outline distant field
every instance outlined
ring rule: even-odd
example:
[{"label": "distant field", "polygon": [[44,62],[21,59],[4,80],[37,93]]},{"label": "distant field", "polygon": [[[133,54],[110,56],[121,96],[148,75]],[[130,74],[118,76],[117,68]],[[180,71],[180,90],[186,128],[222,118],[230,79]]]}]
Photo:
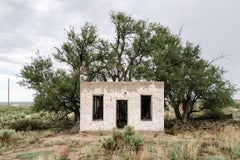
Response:
[{"label": "distant field", "polygon": [[[14,101],[16,102],[12,102],[11,101],[10,106],[30,106],[34,103],[32,102],[24,102]],[[8,106],[8,102],[0,102],[0,106]]]}]

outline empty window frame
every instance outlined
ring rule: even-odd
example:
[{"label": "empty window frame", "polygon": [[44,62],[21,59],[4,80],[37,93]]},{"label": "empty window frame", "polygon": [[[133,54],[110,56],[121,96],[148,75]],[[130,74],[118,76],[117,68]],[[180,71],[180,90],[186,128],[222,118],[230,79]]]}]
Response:
[{"label": "empty window frame", "polygon": [[152,116],[151,105],[151,96],[147,95],[141,95],[141,120],[152,120]]},{"label": "empty window frame", "polygon": [[99,95],[97,96],[93,96],[93,120],[103,120],[103,95]]}]

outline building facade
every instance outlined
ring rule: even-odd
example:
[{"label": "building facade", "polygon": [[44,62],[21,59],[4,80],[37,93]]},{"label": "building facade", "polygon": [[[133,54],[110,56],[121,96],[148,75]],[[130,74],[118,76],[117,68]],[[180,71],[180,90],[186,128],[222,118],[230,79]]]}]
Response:
[{"label": "building facade", "polygon": [[84,82],[80,84],[80,131],[112,130],[114,127],[118,128],[122,128],[126,125],[132,125],[136,130],[157,131],[164,131],[164,86],[163,82]]}]

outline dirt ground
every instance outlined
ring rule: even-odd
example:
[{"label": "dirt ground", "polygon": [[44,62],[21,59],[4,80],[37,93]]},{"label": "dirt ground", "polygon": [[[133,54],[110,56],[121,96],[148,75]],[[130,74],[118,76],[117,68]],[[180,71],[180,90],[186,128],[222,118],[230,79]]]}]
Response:
[{"label": "dirt ground", "polygon": [[[82,157],[88,153],[94,146],[100,146],[103,139],[111,136],[111,132],[85,132],[83,133],[69,134],[63,133],[59,133],[52,137],[48,137],[40,139],[37,143],[35,143],[23,148],[14,149],[1,154],[0,156],[0,160],[13,160],[26,159],[24,158],[18,158],[18,155],[23,155],[24,153],[28,154],[33,153],[45,152],[48,151],[48,155],[47,158],[52,159],[60,157],[66,151],[68,151],[68,156],[71,160],[86,159]],[[167,137],[171,137],[171,136],[162,132],[140,132],[140,134],[144,137],[146,142],[154,142],[159,136],[167,138]],[[31,159],[39,159],[36,157],[32,158],[28,158]],[[162,155],[163,157],[167,157],[167,155]],[[165,154],[162,152],[161,150],[161,154]]]},{"label": "dirt ground", "polygon": [[[86,132],[73,134],[67,133],[58,133],[49,137],[40,138],[37,142],[24,147],[6,151],[0,155],[0,160],[14,160],[31,159],[35,160],[50,159],[57,159],[64,156],[65,153],[66,157],[72,160],[87,159],[86,156],[88,154],[92,154],[95,147],[101,148],[102,140],[107,137],[111,137],[111,132],[96,131],[98,132]],[[156,157],[156,159],[170,159],[168,154],[172,147],[176,144],[184,142],[195,142],[198,138],[199,147],[212,140],[217,141],[221,141],[223,140],[214,138],[224,132],[224,127],[233,125],[239,128],[240,124],[240,121],[235,121],[231,120],[225,121],[213,121],[198,121],[193,123],[183,124],[179,124],[176,128],[176,133],[170,132],[172,127],[164,129],[166,133],[162,132],[139,132],[141,136],[145,139],[144,147],[147,152],[141,154],[147,154],[146,158],[147,157]],[[199,153],[198,157],[203,157],[210,151],[206,151]],[[231,129],[227,136],[231,136]],[[234,132],[240,130],[233,130]],[[215,154],[221,153],[220,151]],[[47,153],[45,155],[41,153]],[[199,159],[205,159],[204,157]],[[170,124],[174,122],[169,122]]]},{"label": "dirt ground", "polygon": [[74,160],[75,159],[79,159],[79,155],[80,155],[86,152],[88,148],[94,145],[100,140],[107,136],[110,132],[103,135],[105,136],[100,136],[95,133],[81,133],[73,134],[59,133],[52,137],[48,137],[40,139],[37,143],[32,144],[27,147],[17,149],[8,151],[0,155],[0,159],[3,160],[17,160],[19,159],[17,155],[22,154],[26,152],[27,153],[35,153],[43,151],[49,151],[49,155],[52,157],[58,157],[65,151],[72,147],[78,149],[69,153],[69,158]]}]

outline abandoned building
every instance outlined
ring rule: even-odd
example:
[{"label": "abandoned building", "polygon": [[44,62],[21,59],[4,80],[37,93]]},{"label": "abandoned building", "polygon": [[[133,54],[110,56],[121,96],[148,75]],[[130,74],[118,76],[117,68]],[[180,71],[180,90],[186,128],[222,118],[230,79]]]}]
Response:
[{"label": "abandoned building", "polygon": [[159,131],[164,131],[164,86],[163,82],[84,82],[80,84],[80,131],[112,130],[115,127],[122,128],[126,125],[132,125],[136,130]]}]

